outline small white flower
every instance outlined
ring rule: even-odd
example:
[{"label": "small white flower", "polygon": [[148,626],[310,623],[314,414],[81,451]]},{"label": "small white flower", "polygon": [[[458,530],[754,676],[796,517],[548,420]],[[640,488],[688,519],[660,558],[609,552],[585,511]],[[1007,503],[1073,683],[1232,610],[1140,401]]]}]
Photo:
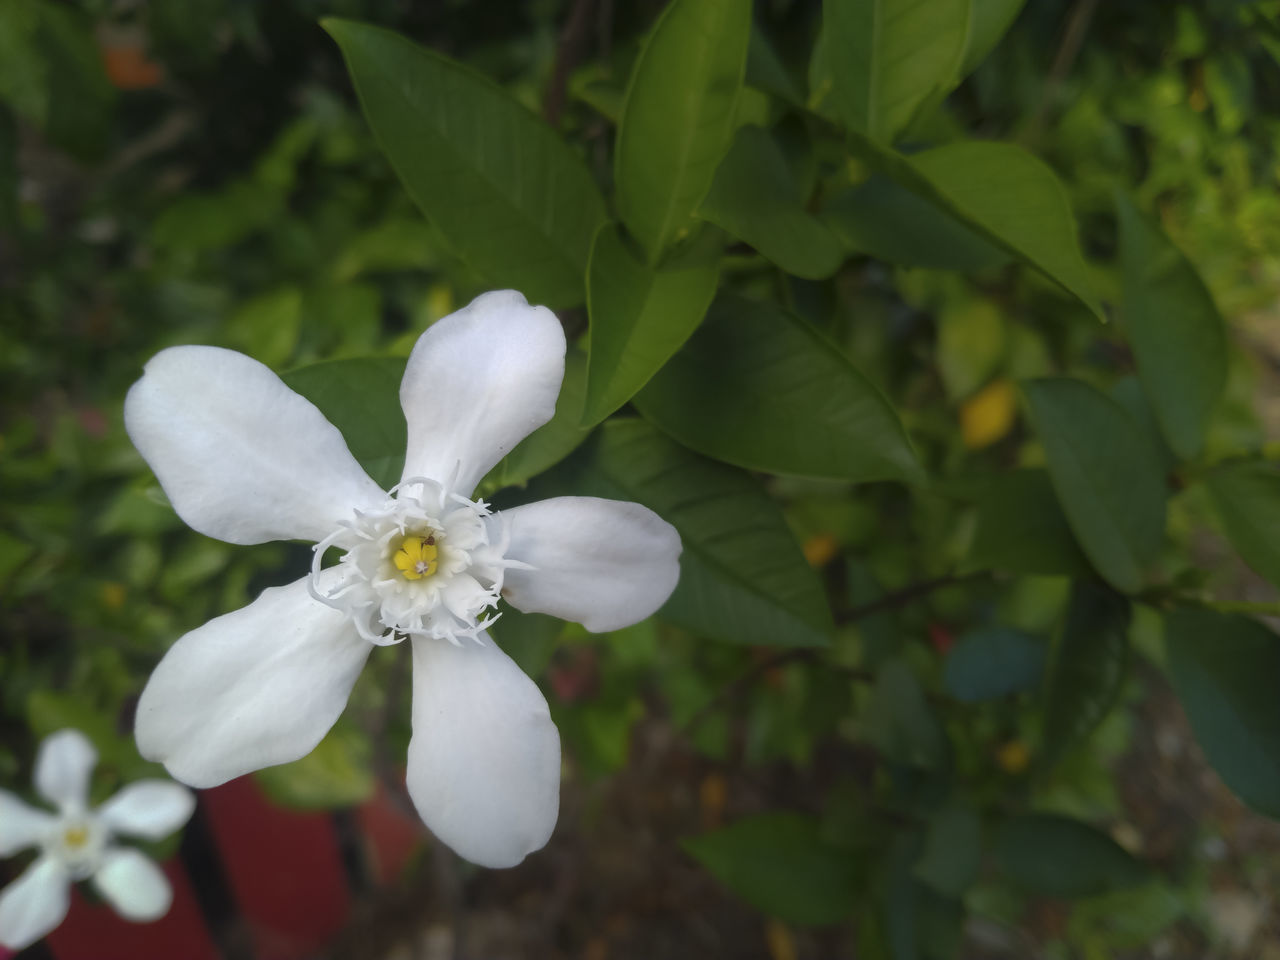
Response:
[{"label": "small white flower", "polygon": [[[427,827],[463,857],[489,867],[513,866],[548,841],[559,811],[560,741],[541,692],[484,632],[500,595],[516,608],[577,621],[593,632],[616,630],[649,616],[665,602],[678,580],[679,537],[671,526],[639,504],[580,497],[557,498],[494,513],[470,495],[481,478],[525,437],[552,417],[563,376],[566,341],[556,316],[509,291],[487,294],[426,330],[412,352],[399,393],[409,429],[403,480],[385,494],[355,462],[336,427],[263,365],[234,351],[196,346],[169,348],[153,358],[125,401],[125,426],[181,517],[198,532],[237,544],[301,538],[317,542],[313,572],[181,637],[158,666],[141,696],[135,729],[140,750],[189,785],[208,787],[262,767],[296,760],[311,751],[335,722],[373,645],[411,640],[414,690],[406,784]],[[344,551],[336,566],[321,567],[330,546]]]},{"label": "small white flower", "polygon": [[40,848],[40,855],[14,882],[0,892],[0,945],[19,951],[54,930],[68,912],[71,883],[86,879],[125,919],[141,922],[156,920],[168,911],[173,894],[160,867],[137,850],[115,845],[117,834],[157,841],[184,826],[196,803],[191,792],[181,785],[163,780],[145,780],[130,784],[94,811],[88,808],[88,785],[98,755],[86,737],[77,730],[67,729],[48,736],[40,746],[35,768],[35,785],[38,793],[57,808],[56,815],[31,807],[9,792],[0,790],[0,858],[24,849]]}]

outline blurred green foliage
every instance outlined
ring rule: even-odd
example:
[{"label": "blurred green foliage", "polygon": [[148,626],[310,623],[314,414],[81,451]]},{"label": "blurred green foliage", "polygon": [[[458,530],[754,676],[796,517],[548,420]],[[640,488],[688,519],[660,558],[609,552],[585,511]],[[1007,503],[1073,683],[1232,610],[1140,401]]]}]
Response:
[{"label": "blurred green foliage", "polygon": [[[865,50],[853,4],[769,0],[730,42],[708,44],[685,19],[747,23],[733,2],[617,5],[613,22],[569,53],[557,41],[571,5],[544,0],[439,3],[159,0],[141,6],[13,0],[0,9],[0,779],[24,790],[36,739],[63,724],[81,727],[99,744],[107,781],[145,771],[129,740],[131,705],[157,658],[179,634],[310,568],[305,545],[226,546],[185,529],[123,433],[122,396],[156,349],[193,341],[233,347],[264,361],[327,413],[378,482],[395,482],[404,445],[395,394],[403,359],[423,328],[488,287],[510,284],[558,307],[577,348],[555,420],[498,466],[481,489],[500,505],[567,491],[643,500],[676,526],[686,542],[681,585],[658,619],[600,638],[547,618],[506,613],[494,633],[548,692],[576,777],[592,780],[624,769],[636,725],[657,714],[718,768],[817,770],[813,787],[688,841],[685,849],[762,912],[797,924],[856,923],[860,957],[954,957],[966,915],[1029,928],[1038,898],[1076,898],[1065,925],[1032,932],[1055,955],[1101,956],[1150,941],[1175,922],[1203,924],[1201,877],[1189,851],[1152,869],[1106,833],[1125,818],[1111,770],[1130,745],[1130,710],[1166,663],[1210,760],[1243,799],[1273,817],[1280,808],[1275,703],[1256,668],[1276,664],[1276,634],[1247,618],[1249,564],[1273,614],[1280,545],[1276,428],[1256,413],[1280,347],[1280,2],[977,2],[967,35],[937,2],[882,42],[931,53],[898,75]],[[312,757],[261,775],[273,797],[307,808],[357,803],[408,742],[404,672],[392,655],[374,657],[343,720]],[[399,96],[396,71],[426,70],[447,102]],[[348,21],[329,22],[355,78],[318,16],[378,23],[458,61]],[[694,142],[702,162],[663,167],[667,141]],[[526,151],[493,157],[484,138],[496,130]],[[700,109],[673,118],[663,105],[686,94]],[[682,84],[689,63],[707,64],[700,88]]]}]

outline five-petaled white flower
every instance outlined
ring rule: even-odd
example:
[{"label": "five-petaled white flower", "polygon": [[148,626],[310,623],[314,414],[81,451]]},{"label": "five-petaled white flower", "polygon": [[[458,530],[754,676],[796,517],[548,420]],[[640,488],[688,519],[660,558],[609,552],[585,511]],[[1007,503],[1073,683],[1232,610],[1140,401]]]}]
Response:
[{"label": "five-petaled white flower", "polygon": [[[555,315],[507,290],[486,294],[427,329],[413,349],[399,392],[409,431],[403,479],[385,494],[353,459],[337,429],[266,367],[234,351],[202,346],[171,347],[152,359],[126,399],[125,426],[180,516],[197,531],[236,544],[303,538],[317,542],[313,572],[181,637],[155,670],[139,702],[136,729],[139,750],[188,784],[206,788],[261,767],[295,760],[312,750],[337,719],[373,645],[411,640],[413,667],[412,737],[407,764],[408,791],[427,826],[460,855],[483,866],[510,867],[547,842],[558,818],[560,741],[540,690],[483,631],[500,595],[518,610],[553,614],[600,633],[628,626],[658,610],[678,580],[679,537],[670,525],[639,504],[583,497],[554,498],[496,513],[469,498],[480,479],[523,438],[552,417],[563,376],[566,339]],[[321,566],[329,547],[344,551],[335,566]]]},{"label": "five-petaled white flower", "polygon": [[161,868],[139,851],[114,844],[117,834],[157,841],[184,826],[194,808],[194,795],[183,786],[164,780],[142,780],[127,786],[94,811],[88,808],[88,786],[97,755],[89,740],[76,729],[64,729],[46,738],[39,748],[34,777],[37,792],[57,808],[57,815],[29,806],[14,795],[0,789],[0,857],[35,846],[42,852],[13,883],[0,892],[0,945],[19,951],[52,931],[62,922],[69,908],[71,883],[86,879],[126,919],[142,922],[156,920],[167,912],[173,895]]}]

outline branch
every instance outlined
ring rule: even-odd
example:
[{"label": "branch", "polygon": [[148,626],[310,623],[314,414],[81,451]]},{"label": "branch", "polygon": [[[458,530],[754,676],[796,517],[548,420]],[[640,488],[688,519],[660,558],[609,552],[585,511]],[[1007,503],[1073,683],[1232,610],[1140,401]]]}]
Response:
[{"label": "branch", "polygon": [[552,127],[558,127],[566,96],[568,78],[580,60],[590,24],[595,0],[576,0],[560,36],[551,77],[544,102],[544,117]]}]

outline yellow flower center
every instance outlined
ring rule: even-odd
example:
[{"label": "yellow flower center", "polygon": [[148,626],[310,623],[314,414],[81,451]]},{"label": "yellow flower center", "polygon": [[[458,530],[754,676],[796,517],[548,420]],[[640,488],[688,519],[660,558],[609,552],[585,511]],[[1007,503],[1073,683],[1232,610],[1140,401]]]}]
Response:
[{"label": "yellow flower center", "polygon": [[414,535],[406,536],[392,556],[392,562],[406,579],[417,580],[433,575],[437,568],[438,550],[434,533],[426,536]]},{"label": "yellow flower center", "polygon": [[85,846],[89,839],[89,832],[88,828],[82,825],[76,825],[66,829],[63,836],[64,845],[69,849],[73,850],[77,850]]}]

